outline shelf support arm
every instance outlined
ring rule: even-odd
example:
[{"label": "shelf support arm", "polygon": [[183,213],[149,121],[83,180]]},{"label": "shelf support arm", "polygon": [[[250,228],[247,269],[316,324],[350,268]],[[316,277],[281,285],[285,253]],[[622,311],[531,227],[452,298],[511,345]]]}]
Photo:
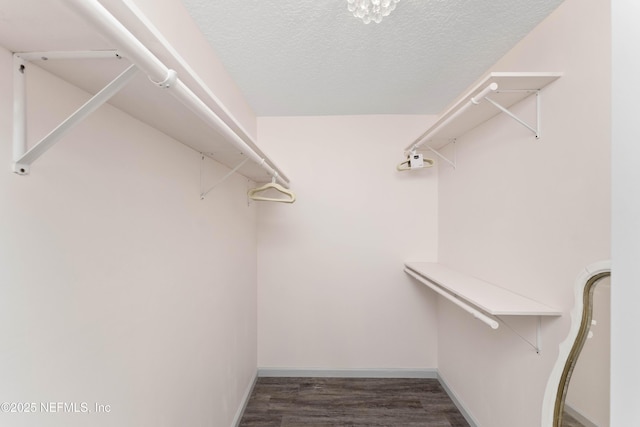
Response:
[{"label": "shelf support arm", "polygon": [[524,121],[509,110],[490,98],[485,96],[485,98],[489,103],[519,123],[523,126],[528,129],[535,135],[536,139],[540,138],[539,130],[540,128],[540,124],[539,91],[536,91],[536,98],[537,108],[536,106],[537,123],[535,128]]},{"label": "shelf support arm", "polygon": [[502,318],[498,316],[495,317],[506,326],[520,338],[535,350],[537,354],[541,354],[542,348],[541,326],[542,316],[537,316],[536,323],[536,333],[535,344],[534,344],[522,335],[519,333]]},{"label": "shelf support arm", "polygon": [[[201,194],[200,196],[201,200],[204,200],[207,194],[224,182],[231,176],[239,170],[249,159],[247,156],[245,159],[232,169],[220,179],[206,191],[206,192],[202,190],[202,181],[201,184]],[[205,157],[202,153],[201,174],[202,177],[202,170],[204,167],[204,163]]]},{"label": "shelf support arm", "polygon": [[22,66],[22,75],[17,77],[20,80],[16,83],[14,107],[14,117],[16,121],[14,128],[14,159],[13,172],[22,175],[28,174],[30,165],[50,148],[67,132],[95,111],[123,88],[136,74],[138,70],[136,66],[131,65],[110,83],[95,95],[47,135],[26,152],[26,134],[24,127],[26,122],[24,80],[24,66]]},{"label": "shelf support arm", "polygon": [[541,334],[541,325],[542,317],[537,315],[536,339],[536,351],[539,355],[542,351],[541,346],[541,341],[542,343]]},{"label": "shelf support arm", "polygon": [[[26,88],[25,63],[24,59],[14,54],[13,59],[13,115],[13,160],[15,165],[27,151],[26,128]],[[28,166],[24,165],[25,172],[28,171]]]},{"label": "shelf support arm", "polygon": [[453,146],[454,148],[454,156],[453,161],[448,158],[441,153],[437,150],[428,145],[423,146],[428,150],[432,152],[442,160],[449,164],[451,166],[452,166],[454,170],[456,167],[455,147],[455,139],[449,141],[454,144]]},{"label": "shelf support arm", "polygon": [[517,331],[502,318],[499,316],[492,317],[484,313],[457,297],[457,295],[447,291],[424,277],[408,268],[404,268],[404,272],[406,273],[456,305],[471,314],[477,319],[488,325],[493,329],[498,329],[499,323],[503,324],[525,342],[535,350],[537,354],[541,354],[541,316],[537,316],[536,329],[536,343],[534,344]]}]

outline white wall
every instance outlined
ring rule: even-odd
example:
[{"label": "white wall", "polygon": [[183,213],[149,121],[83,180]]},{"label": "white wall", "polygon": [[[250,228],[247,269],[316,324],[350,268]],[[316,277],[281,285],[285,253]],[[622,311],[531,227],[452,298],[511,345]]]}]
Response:
[{"label": "white wall", "polygon": [[[5,165],[0,177],[0,333],[3,338],[0,353],[0,402],[68,402],[112,405],[110,414],[0,414],[0,424],[15,426],[167,426],[188,425],[229,426],[256,372],[256,209],[246,205],[246,180],[236,175],[202,201],[199,197],[200,154],[106,105],[70,133],[33,165],[30,176],[18,176],[9,172],[11,157],[11,54],[0,49],[0,164]],[[32,66],[29,70],[30,140],[35,140],[88,97],[84,93]],[[222,175],[228,170],[212,161],[207,164],[209,178]]]},{"label": "white wall", "polygon": [[611,426],[618,427],[640,425],[640,412],[637,407],[640,394],[640,369],[638,363],[640,359],[640,323],[637,319],[638,305],[640,298],[640,287],[638,283],[640,272],[640,202],[639,192],[640,172],[637,161],[640,155],[640,129],[638,125],[638,114],[637,101],[640,96],[640,58],[637,53],[637,41],[640,37],[640,3],[632,0],[617,0],[612,2],[613,55],[612,59],[613,79],[612,119],[613,137],[613,166],[612,287],[612,321]]},{"label": "white wall", "polygon": [[396,172],[395,167],[401,160],[401,149],[426,128],[433,117],[419,116],[346,116],[334,117],[258,118],[258,134],[261,145],[284,163],[295,181],[293,187],[299,199],[292,205],[261,204],[258,208],[258,366],[268,368],[376,369],[381,368],[435,368],[437,339],[434,294],[401,272],[405,258],[435,260],[437,240],[437,170],[424,170],[414,174]]},{"label": "white wall", "polygon": [[[537,140],[523,127],[503,114],[457,140],[457,169],[441,167],[439,177],[439,261],[567,312],[573,307],[573,284],[579,272],[587,265],[610,257],[610,3],[597,0],[567,0],[491,69],[495,71],[561,71],[565,75],[542,91],[542,138]],[[439,370],[480,426],[540,426],[541,404],[547,379],[558,352],[558,346],[568,331],[569,316],[544,320],[542,326],[542,352],[541,356],[507,327],[493,331],[447,302],[439,301]],[[535,343],[535,318],[510,320],[512,327]],[[534,121],[535,101],[531,97],[513,109],[529,121]]]}]

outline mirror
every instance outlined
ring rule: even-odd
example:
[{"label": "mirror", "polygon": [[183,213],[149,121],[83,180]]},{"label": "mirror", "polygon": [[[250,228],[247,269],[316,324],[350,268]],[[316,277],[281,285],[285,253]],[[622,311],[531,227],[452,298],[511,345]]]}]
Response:
[{"label": "mirror", "polygon": [[556,410],[559,420],[553,426],[574,427],[609,426],[609,360],[610,338],[610,273],[603,273],[592,277],[584,288],[583,297],[583,315],[579,332],[568,360],[565,365],[556,403]]},{"label": "mirror", "polygon": [[543,403],[542,427],[609,427],[609,404],[610,302],[610,282],[611,270],[609,261],[603,261],[589,266],[579,275],[575,283],[575,303],[571,315],[571,324],[568,336],[560,346],[558,359],[549,379]]}]

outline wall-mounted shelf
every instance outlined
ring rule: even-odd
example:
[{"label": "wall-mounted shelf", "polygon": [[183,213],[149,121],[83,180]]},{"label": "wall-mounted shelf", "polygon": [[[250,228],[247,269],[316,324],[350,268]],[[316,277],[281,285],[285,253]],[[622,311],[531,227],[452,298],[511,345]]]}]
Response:
[{"label": "wall-mounted shelf", "polygon": [[[494,72],[489,74],[464,96],[460,98],[440,116],[436,122],[405,149],[406,153],[414,152],[422,147],[440,154],[437,150],[452,141],[500,113],[505,113],[532,132],[536,138],[540,138],[540,111],[539,94],[541,89],[562,76],[560,72]],[[536,95],[537,109],[537,116],[535,125],[528,123],[512,113],[509,108],[531,95]],[[449,160],[444,158],[448,163],[454,164]]]},{"label": "wall-mounted shelf", "polygon": [[[231,168],[236,172],[256,182],[268,182],[275,179],[285,187],[289,187],[289,179],[260,149],[252,136],[247,133],[216,96],[169,44],[147,18],[132,11],[135,18],[124,21],[135,28],[129,29],[96,0],[68,0],[63,3],[53,2],[33,11],[33,16],[24,16],[15,30],[18,49],[13,48],[14,53],[14,171],[19,174],[28,174],[32,162],[48,150],[70,129],[106,102],[199,152]],[[26,93],[27,77],[31,66],[37,66],[90,93],[96,94],[43,139],[27,143]],[[68,33],[74,35],[73,43],[52,33],[46,26],[21,25],[43,14],[53,21],[64,22]]]},{"label": "wall-mounted shelf", "polygon": [[[405,272],[485,323],[494,329],[498,328],[501,319],[497,316],[531,316],[540,318],[540,316],[558,316],[563,315],[561,311],[529,298],[515,293],[509,290],[459,272],[439,263],[425,262],[405,262]],[[540,321],[538,327],[536,338],[536,351],[540,352]]]}]

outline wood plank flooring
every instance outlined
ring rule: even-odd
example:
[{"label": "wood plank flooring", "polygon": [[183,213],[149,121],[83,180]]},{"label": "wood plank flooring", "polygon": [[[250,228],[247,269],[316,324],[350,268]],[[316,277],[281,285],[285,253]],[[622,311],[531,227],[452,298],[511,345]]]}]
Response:
[{"label": "wood plank flooring", "polygon": [[436,379],[323,378],[266,378],[258,378],[239,427],[336,427],[340,426],[357,427],[399,427],[468,427],[469,425]]}]

